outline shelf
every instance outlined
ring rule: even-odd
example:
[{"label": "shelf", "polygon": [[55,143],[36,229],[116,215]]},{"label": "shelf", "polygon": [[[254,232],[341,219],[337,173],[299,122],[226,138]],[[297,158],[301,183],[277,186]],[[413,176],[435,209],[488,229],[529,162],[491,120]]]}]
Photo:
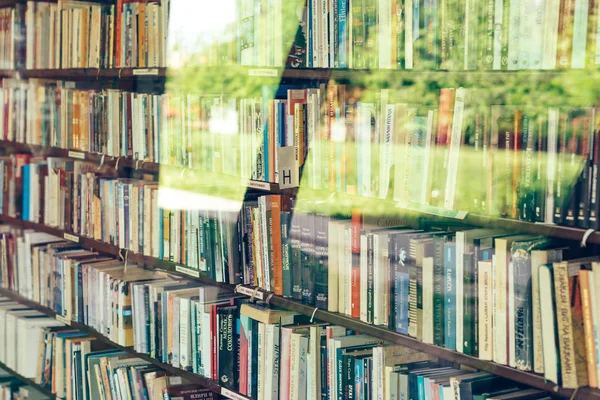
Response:
[{"label": "shelf", "polygon": [[[74,321],[67,323],[73,328],[85,333],[110,346],[110,347],[118,349],[148,362],[160,368],[182,377],[190,382],[203,387],[223,396],[237,400],[240,399],[250,399],[247,397],[223,388],[213,380],[191,372],[183,370],[161,362],[144,354],[134,351],[133,348],[121,346],[115,343],[94,329]],[[0,287],[0,295],[7,297],[24,305],[41,312],[51,317],[55,318],[56,314],[53,310],[23,297],[14,292]],[[38,385],[29,379],[23,378],[16,374],[15,375],[20,379],[34,386],[44,393],[54,398],[54,395],[48,390]],[[5,368],[1,363],[0,367]],[[6,368],[8,370],[12,372],[10,369]]]},{"label": "shelf", "polygon": [[32,69],[10,70],[0,70],[0,76],[8,77],[35,78],[63,80],[119,79],[130,79],[147,80],[164,81],[166,77],[166,67],[138,68],[123,67],[125,68],[81,68],[59,69]]},{"label": "shelf", "polygon": [[[156,269],[208,284],[225,288],[231,291],[250,296],[254,291],[256,299],[265,301],[272,305],[297,312],[331,324],[344,326],[359,332],[397,344],[406,346],[442,359],[492,373],[520,383],[553,393],[566,399],[574,395],[575,390],[558,388],[555,384],[545,381],[543,376],[531,373],[520,371],[510,367],[483,360],[433,345],[424,343],[412,337],[394,332],[384,327],[371,325],[347,316],[315,308],[287,298],[282,297],[255,287],[223,283],[204,276],[185,273],[185,267],[180,264],[134,253],[128,252],[128,259],[149,269]],[[45,232],[61,237],[66,237],[76,238],[81,245],[115,256],[123,255],[124,251],[112,245],[76,235],[40,224],[23,221],[19,219],[1,216],[0,222],[28,229]],[[600,399],[600,390],[582,388],[577,391],[577,398],[584,399]]]},{"label": "shelf", "polygon": [[[0,362],[0,368],[8,372],[18,380],[24,383],[33,387],[37,391],[52,399],[56,398],[52,392],[46,388],[38,384],[33,380],[25,377],[21,375],[4,364]],[[0,294],[5,295],[3,291]],[[10,297],[9,295],[5,297]]]}]

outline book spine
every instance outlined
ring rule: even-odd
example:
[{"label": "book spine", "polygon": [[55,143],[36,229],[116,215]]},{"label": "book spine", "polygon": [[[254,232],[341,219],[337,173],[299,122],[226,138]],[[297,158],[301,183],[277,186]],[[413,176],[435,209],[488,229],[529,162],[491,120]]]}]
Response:
[{"label": "book spine", "polygon": [[445,316],[444,320],[445,330],[445,337],[444,346],[451,351],[456,349],[456,293],[456,267],[455,263],[456,259],[455,253],[456,245],[453,243],[446,243],[444,246],[444,251],[443,262],[445,286],[444,287],[445,309]]},{"label": "book spine", "polygon": [[281,234],[282,250],[283,294],[284,297],[291,298],[293,294],[293,279],[292,275],[293,263],[293,256],[291,243],[289,233],[290,235],[290,224],[291,214],[288,212],[281,212]]},{"label": "book spine", "polygon": [[315,256],[314,247],[314,215],[307,214],[303,216],[303,221],[301,227],[301,233],[302,281],[302,300],[305,304],[314,305],[315,295],[314,286],[315,282],[314,277],[316,271],[314,263]]},{"label": "book spine", "polygon": [[351,239],[352,266],[351,273],[351,316],[354,318],[360,318],[360,288],[361,284],[360,279],[360,232],[362,224],[362,216],[359,210],[354,209],[352,212]]},{"label": "book spine", "polygon": [[589,384],[591,388],[598,388],[597,361],[596,356],[595,337],[594,333],[591,296],[591,288],[594,282],[589,278],[593,276],[590,270],[582,270],[580,273],[581,296],[584,330],[587,367]]},{"label": "book spine", "polygon": [[374,324],[374,288],[375,284],[374,279],[374,238],[372,234],[368,234],[367,237],[367,281],[366,279],[367,291],[366,303],[367,313],[366,317],[367,323]]},{"label": "book spine", "polygon": [[513,287],[514,285],[514,308],[513,312],[515,317],[515,357],[517,369],[525,371],[531,371],[533,367],[533,321],[531,311],[532,304],[531,299],[532,295],[531,288],[532,269],[530,252],[523,248],[513,249],[512,254],[514,274]]},{"label": "book spine", "polygon": [[590,179],[591,179],[590,196],[588,211],[588,227],[596,230],[600,229],[600,186],[598,182],[600,162],[600,130],[598,126],[600,119],[598,113],[598,109],[594,109],[594,117],[592,129],[593,140],[592,149],[592,161]]},{"label": "book spine", "polygon": [[316,234],[315,241],[315,258],[316,270],[315,293],[315,306],[321,309],[328,309],[328,239],[329,235],[328,231],[329,225],[329,219],[324,215],[318,215],[314,217]]},{"label": "book spine", "polygon": [[445,238],[441,237],[436,237],[434,240],[434,263],[433,302],[433,336],[434,344],[438,346],[443,346],[445,342],[445,288],[444,255],[444,246]]},{"label": "book spine", "polygon": [[476,271],[478,267],[472,253],[464,253],[463,258],[464,267],[463,274],[463,299],[462,297],[464,311],[463,314],[463,353],[469,355],[477,357],[477,353],[475,349],[476,336],[477,328],[476,324],[477,314],[476,300],[478,297],[478,288],[476,278],[477,273]]}]

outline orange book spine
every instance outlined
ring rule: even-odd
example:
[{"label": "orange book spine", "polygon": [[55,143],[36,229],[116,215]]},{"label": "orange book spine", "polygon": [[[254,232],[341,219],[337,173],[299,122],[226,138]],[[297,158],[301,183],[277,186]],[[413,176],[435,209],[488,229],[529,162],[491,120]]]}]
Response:
[{"label": "orange book spine", "polygon": [[274,287],[273,289],[275,294],[278,295],[283,296],[283,277],[282,254],[281,231],[281,223],[280,219],[281,205],[281,195],[273,195],[271,203],[272,236],[273,272]]},{"label": "orange book spine", "polygon": [[592,316],[592,310],[590,288],[590,271],[586,270],[582,270],[580,273],[581,296],[585,339],[586,357],[588,368],[588,372],[589,386],[593,388],[598,388],[598,378],[596,366],[596,354]]}]

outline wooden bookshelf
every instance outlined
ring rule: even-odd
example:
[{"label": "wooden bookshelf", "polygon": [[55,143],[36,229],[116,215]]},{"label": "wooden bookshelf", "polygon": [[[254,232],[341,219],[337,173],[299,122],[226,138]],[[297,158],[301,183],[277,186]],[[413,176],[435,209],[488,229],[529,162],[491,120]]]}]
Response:
[{"label": "wooden bookshelf", "polygon": [[[223,396],[233,399],[250,399],[250,398],[235,392],[228,391],[220,386],[213,380],[197,374],[174,367],[172,365],[163,363],[145,354],[134,351],[132,347],[125,347],[115,343],[102,334],[86,325],[73,321],[68,321],[69,326],[87,334],[108,345],[113,348],[118,349],[148,362],[158,367],[174,374]],[[7,297],[26,306],[39,311],[53,318],[57,318],[55,311],[30,300],[10,290],[6,289],[0,288],[0,295]],[[21,380],[37,388],[43,393],[54,398],[56,397],[52,392],[29,379],[22,377],[0,363],[0,367],[9,371]]]},{"label": "wooden bookshelf", "polygon": [[[365,334],[414,349],[451,362],[467,366],[491,373],[530,386],[553,393],[557,397],[562,398],[585,399],[600,399],[600,390],[587,388],[581,388],[577,390],[560,388],[553,383],[545,381],[543,376],[528,372],[520,371],[511,367],[480,359],[430,344],[423,343],[415,338],[392,331],[384,327],[372,325],[342,314],[330,312],[306,305],[294,300],[277,295],[259,288],[245,285],[236,285],[220,282],[200,274],[185,273],[186,267],[180,264],[124,250],[112,245],[55,228],[10,217],[0,216],[0,222],[25,229],[31,229],[44,232],[76,242],[88,248],[117,257],[127,255],[128,260],[149,269],[154,269],[163,271],[189,279],[224,288],[248,296],[254,294],[255,299],[263,301],[271,305],[295,311],[321,321],[343,326]],[[4,290],[0,289],[0,294],[4,294]]]},{"label": "wooden bookshelf", "polygon": [[[18,380],[24,383],[33,387],[33,388],[51,399],[55,399],[56,397],[51,391],[44,387],[38,384],[33,380],[25,377],[21,375],[15,371],[4,364],[0,362],[0,368],[8,372]],[[0,292],[0,294],[4,295],[4,292]],[[35,362],[32,359],[31,362]],[[11,297],[9,296],[6,295],[6,297]]]}]

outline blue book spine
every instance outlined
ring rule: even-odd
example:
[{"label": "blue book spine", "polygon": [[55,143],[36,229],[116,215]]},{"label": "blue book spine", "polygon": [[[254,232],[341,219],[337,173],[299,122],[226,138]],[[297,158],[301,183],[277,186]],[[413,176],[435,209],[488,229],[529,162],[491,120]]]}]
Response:
[{"label": "blue book spine", "polygon": [[159,224],[158,222],[159,230],[159,259],[164,259],[164,234],[163,229],[164,231],[163,222],[164,220],[163,209],[159,209],[159,220],[158,218]]},{"label": "blue book spine", "polygon": [[364,365],[362,359],[356,359],[355,362],[355,400],[364,400]]},{"label": "blue book spine", "polygon": [[403,334],[408,334],[409,312],[409,303],[408,299],[409,289],[409,274],[407,270],[397,268],[395,276],[395,310],[396,332]]},{"label": "blue book spine", "polygon": [[22,219],[28,221],[29,221],[30,217],[29,209],[30,207],[30,170],[31,164],[26,164],[22,166],[23,195],[22,208]]},{"label": "blue book spine", "polygon": [[286,121],[285,102],[281,101],[277,103],[278,109],[277,117],[278,121],[278,126],[277,139],[278,147],[284,147],[286,144],[286,135],[290,133],[285,131]]},{"label": "blue book spine", "polygon": [[423,376],[419,376],[417,377],[418,391],[418,400],[425,400],[425,393],[424,382],[424,378]]},{"label": "blue book spine", "polygon": [[444,261],[445,283],[445,289],[444,293],[445,297],[445,324],[446,328],[445,337],[445,347],[450,350],[456,350],[456,267],[455,262],[456,258],[455,251],[455,243],[446,243],[444,246]]},{"label": "blue book spine", "polygon": [[348,64],[347,60],[348,56],[348,48],[347,44],[348,40],[348,34],[346,26],[347,24],[347,0],[339,0],[338,7],[338,52],[339,68],[348,68]]},{"label": "blue book spine", "polygon": [[161,348],[162,346],[162,362],[168,362],[169,358],[168,357],[168,347],[166,331],[168,326],[168,318],[166,310],[168,310],[168,295],[165,293],[160,293],[160,300],[162,303],[162,309],[163,311],[161,316],[162,320],[162,331],[163,329]]}]

